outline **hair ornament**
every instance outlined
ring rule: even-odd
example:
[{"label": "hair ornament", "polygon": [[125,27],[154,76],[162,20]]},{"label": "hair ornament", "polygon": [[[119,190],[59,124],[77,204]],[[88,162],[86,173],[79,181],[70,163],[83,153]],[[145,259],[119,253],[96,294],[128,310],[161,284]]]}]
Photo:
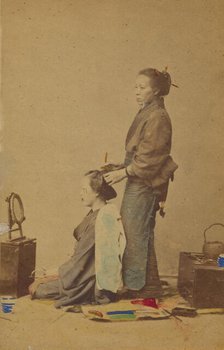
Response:
[{"label": "hair ornament", "polygon": [[[167,79],[168,77],[168,66],[166,66],[162,72]],[[179,86],[175,84],[171,83],[171,85],[177,88],[179,88]]]},{"label": "hair ornament", "polygon": [[157,69],[154,69],[154,72],[158,77],[160,73]]},{"label": "hair ornament", "polygon": [[169,75],[167,71],[168,70],[168,66],[166,66],[162,72],[162,73],[168,80]]}]

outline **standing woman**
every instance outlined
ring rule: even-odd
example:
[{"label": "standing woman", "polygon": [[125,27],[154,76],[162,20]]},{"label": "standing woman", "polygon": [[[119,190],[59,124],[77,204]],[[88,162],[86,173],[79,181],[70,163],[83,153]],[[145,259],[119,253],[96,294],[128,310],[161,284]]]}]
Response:
[{"label": "standing woman", "polygon": [[[123,274],[124,284],[129,291],[130,296],[158,296],[161,291],[161,286],[159,278],[156,257],[154,247],[154,232],[156,212],[160,209],[161,214],[163,214],[160,204],[165,201],[167,194],[169,180],[173,178],[173,174],[177,167],[170,155],[171,147],[172,130],[171,121],[164,105],[164,96],[168,95],[171,84],[171,76],[165,71],[161,72],[153,68],[149,68],[140,71],[137,76],[135,89],[137,102],[140,108],[128,132],[126,140],[126,154],[123,168],[109,172],[104,177],[107,183],[112,185],[127,178],[127,182],[123,198],[121,209],[121,214],[127,241],[126,249],[123,261]],[[146,294],[148,290],[153,290],[155,287],[155,292]],[[135,292],[140,290],[140,294]]]}]

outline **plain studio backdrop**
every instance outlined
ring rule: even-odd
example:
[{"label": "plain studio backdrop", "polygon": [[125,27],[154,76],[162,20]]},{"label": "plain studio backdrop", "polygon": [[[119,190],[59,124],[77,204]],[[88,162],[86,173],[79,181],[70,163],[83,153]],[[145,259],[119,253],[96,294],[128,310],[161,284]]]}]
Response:
[{"label": "plain studio backdrop", "polygon": [[[224,154],[223,132],[224,126],[223,90],[224,78],[223,17],[224,3],[220,0],[200,1],[134,0],[75,0],[2,0],[2,134],[0,211],[0,222],[7,221],[7,205],[4,198],[12,191],[21,195],[25,209],[24,233],[28,237],[37,237],[37,267],[51,268],[65,261],[73,249],[73,230],[87,212],[80,202],[80,181],[84,173],[103,164],[106,151],[110,161],[122,161],[124,157],[124,143],[127,131],[138,109],[135,101],[134,88],[136,75],[139,70],[148,67],[154,67],[161,70],[167,66],[174,82],[179,88],[172,88],[165,102],[173,124],[173,143],[172,154],[179,167],[175,175],[175,180],[170,186],[164,219],[157,217],[156,242],[160,272],[164,274],[177,274],[179,251],[201,251],[203,242],[203,229],[214,222],[224,222],[224,168],[223,164]],[[209,232],[209,240],[223,239],[224,232],[218,228]],[[120,206],[124,183],[116,186],[119,195],[115,202]]]}]

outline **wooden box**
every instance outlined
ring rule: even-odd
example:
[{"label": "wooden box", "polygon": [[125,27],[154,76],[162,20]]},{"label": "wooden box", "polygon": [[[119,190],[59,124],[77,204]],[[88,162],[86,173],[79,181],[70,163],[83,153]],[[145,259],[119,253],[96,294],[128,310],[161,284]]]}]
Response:
[{"label": "wooden box", "polygon": [[0,241],[0,295],[9,295],[17,297],[20,297],[28,294],[28,287],[34,280],[35,261],[36,255],[36,240],[23,237],[22,239]]},{"label": "wooden box", "polygon": [[224,268],[217,266],[216,262],[207,262],[203,254],[197,253],[181,252],[179,262],[178,285],[178,289],[180,294],[187,300],[188,300],[192,307],[199,308],[224,308]]}]

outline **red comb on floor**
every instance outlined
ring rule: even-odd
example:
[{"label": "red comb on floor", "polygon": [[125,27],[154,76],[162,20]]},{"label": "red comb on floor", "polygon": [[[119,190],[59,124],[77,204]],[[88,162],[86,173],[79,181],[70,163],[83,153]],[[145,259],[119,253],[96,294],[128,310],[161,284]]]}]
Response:
[{"label": "red comb on floor", "polygon": [[146,306],[148,306],[158,309],[158,306],[156,302],[156,299],[152,298],[148,298],[146,299],[142,299],[132,300],[131,303],[134,304],[138,304]]}]

